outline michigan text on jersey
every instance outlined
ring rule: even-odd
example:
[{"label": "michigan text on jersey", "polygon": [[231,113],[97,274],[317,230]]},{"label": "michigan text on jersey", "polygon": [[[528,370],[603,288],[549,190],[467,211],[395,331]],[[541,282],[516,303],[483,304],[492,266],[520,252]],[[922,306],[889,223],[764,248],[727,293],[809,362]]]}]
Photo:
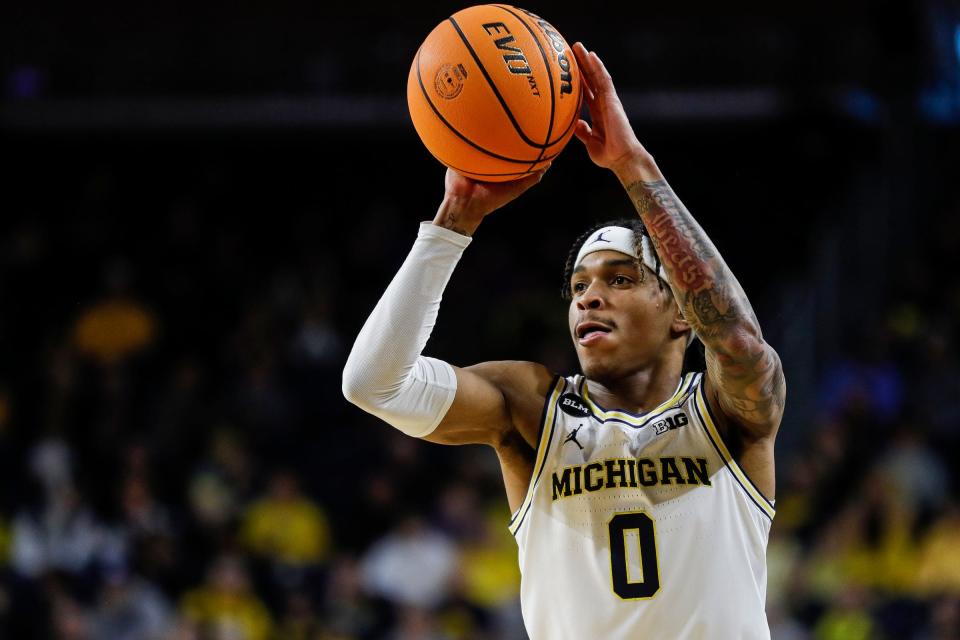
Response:
[{"label": "michigan text on jersey", "polygon": [[552,474],[553,483],[552,500],[607,489],[662,485],[700,485],[711,486],[706,458],[676,457],[663,457],[655,459],[646,458],[632,459],[613,459],[566,467]]}]

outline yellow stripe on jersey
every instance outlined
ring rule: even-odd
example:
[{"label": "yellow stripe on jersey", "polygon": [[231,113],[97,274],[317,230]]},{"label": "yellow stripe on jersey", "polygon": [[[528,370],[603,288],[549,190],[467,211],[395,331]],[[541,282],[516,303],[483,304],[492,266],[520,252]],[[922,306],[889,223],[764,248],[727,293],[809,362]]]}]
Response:
[{"label": "yellow stripe on jersey", "polygon": [[713,421],[703,390],[704,386],[702,382],[697,388],[695,394],[695,401],[700,415],[706,428],[708,437],[712,440],[715,447],[720,453],[728,467],[755,504],[771,519],[775,516],[775,509],[768,499],[760,492],[734,459],[725,445]]},{"label": "yellow stripe on jersey", "polygon": [[566,381],[562,376],[558,376],[555,382],[554,388],[550,395],[546,405],[540,438],[537,448],[537,456],[524,500],[513,516],[508,526],[511,533],[515,535],[532,503],[534,491],[546,461],[549,446],[553,437],[559,398],[566,386]]},{"label": "yellow stripe on jersey", "polygon": [[681,381],[674,395],[651,411],[641,415],[636,415],[614,410],[604,410],[593,402],[589,396],[588,385],[583,380],[581,395],[596,416],[602,420],[613,419],[628,423],[633,426],[641,426],[660,413],[674,406],[681,398],[685,397],[696,377],[696,373],[688,373]]}]

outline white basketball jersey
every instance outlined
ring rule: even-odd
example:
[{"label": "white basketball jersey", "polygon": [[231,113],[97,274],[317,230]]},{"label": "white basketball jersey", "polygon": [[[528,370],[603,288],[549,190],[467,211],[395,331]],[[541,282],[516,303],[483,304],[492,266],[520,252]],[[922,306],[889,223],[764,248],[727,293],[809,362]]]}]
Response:
[{"label": "white basketball jersey", "polygon": [[525,500],[509,524],[519,546],[522,612],[531,640],[707,639],[738,640],[770,637],[765,611],[766,572],[765,552],[774,509],[733,460],[720,437],[702,390],[703,373],[689,373],[682,379],[674,395],[657,409],[641,415],[604,409],[590,400],[583,376],[556,379],[545,405],[533,476]]}]

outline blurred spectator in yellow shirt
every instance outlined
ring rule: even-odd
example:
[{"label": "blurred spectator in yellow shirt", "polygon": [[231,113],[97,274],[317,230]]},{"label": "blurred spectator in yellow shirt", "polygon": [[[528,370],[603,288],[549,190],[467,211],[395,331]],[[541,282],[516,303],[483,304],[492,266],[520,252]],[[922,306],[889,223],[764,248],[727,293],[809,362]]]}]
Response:
[{"label": "blurred spectator in yellow shirt", "polygon": [[877,628],[869,613],[869,595],[867,590],[852,586],[841,593],[836,603],[817,623],[814,630],[814,640],[870,640],[877,637]]},{"label": "blurred spectator in yellow shirt", "polygon": [[330,544],[330,535],[327,519],[321,507],[302,494],[297,478],[290,471],[278,471],[271,478],[267,495],[253,503],[247,510],[243,518],[241,540],[248,549],[279,564],[294,567],[310,567],[324,562],[328,556]]},{"label": "blurred spectator in yellow shirt", "polygon": [[122,363],[124,359],[149,347],[155,340],[158,327],[154,314],[128,292],[131,278],[130,268],[125,262],[117,261],[108,266],[106,276],[107,293],[103,298],[85,308],[77,319],[72,332],[73,344],[79,353],[107,367]]},{"label": "blurred spectator in yellow shirt", "polygon": [[921,592],[931,595],[941,593],[946,593],[960,597],[960,505],[955,501],[948,504],[943,515],[932,526],[922,545],[917,575],[918,586]]},{"label": "blurred spectator in yellow shirt", "polygon": [[804,570],[810,591],[824,601],[830,601],[849,587],[860,587],[878,589],[888,593],[910,594],[915,592],[916,563],[918,546],[912,535],[914,515],[884,474],[875,471],[866,478],[857,500],[848,505],[828,523],[821,533]]},{"label": "blurred spectator in yellow shirt", "polygon": [[227,554],[216,559],[210,569],[204,586],[188,591],[181,601],[181,611],[185,619],[195,627],[200,638],[229,638],[233,640],[268,640],[272,632],[272,622],[267,609],[252,591],[247,571],[238,558]]},{"label": "blurred spectator in yellow shirt", "polygon": [[520,574],[516,559],[516,543],[503,523],[509,521],[510,514],[506,508],[496,506],[485,509],[477,520],[479,525],[472,538],[461,542],[461,578],[465,596],[473,603],[487,610],[496,610],[508,605],[519,595]]}]

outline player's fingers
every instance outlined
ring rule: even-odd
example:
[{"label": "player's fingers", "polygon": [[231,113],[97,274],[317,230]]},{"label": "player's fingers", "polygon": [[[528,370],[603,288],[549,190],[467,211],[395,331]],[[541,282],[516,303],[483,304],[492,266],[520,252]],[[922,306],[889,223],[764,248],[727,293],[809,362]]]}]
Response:
[{"label": "player's fingers", "polygon": [[593,131],[590,125],[585,120],[579,119],[575,127],[574,134],[582,143],[586,144],[593,138]]},{"label": "player's fingers", "polygon": [[574,44],[575,56],[582,71],[581,75],[589,85],[593,95],[591,102],[595,101],[604,94],[615,94],[612,78],[599,57],[595,52],[587,50],[581,41]]},{"label": "player's fingers", "polygon": [[614,91],[611,77],[596,52],[584,50],[580,60],[583,60],[581,68],[588,70],[584,75],[587,77],[595,97],[597,97]]},{"label": "player's fingers", "polygon": [[585,73],[591,82],[595,86],[598,79],[599,68],[597,64],[598,58],[588,50],[582,42],[577,42],[574,46],[574,50],[577,61],[581,68]]},{"label": "player's fingers", "polygon": [[597,94],[613,91],[613,85],[612,78],[602,61],[596,53],[592,51],[587,56],[590,62],[592,69],[591,78]]},{"label": "player's fingers", "polygon": [[520,180],[518,185],[518,189],[520,193],[524,192],[540,182],[550,167],[550,163],[538,171]]},{"label": "player's fingers", "polygon": [[591,84],[583,73],[581,75],[581,80],[583,84],[583,98],[587,108],[593,111],[598,107],[597,95]]},{"label": "player's fingers", "polygon": [[592,89],[593,85],[593,79],[594,69],[589,59],[588,51],[582,43],[578,41],[573,46],[574,55],[581,73],[584,84]]},{"label": "player's fingers", "polygon": [[583,89],[584,97],[588,104],[595,102],[596,96],[589,81],[585,74],[581,74],[581,81],[583,84]]},{"label": "player's fingers", "polygon": [[587,51],[584,45],[579,40],[572,45],[572,50],[576,59],[577,63],[582,66],[584,63],[585,58],[587,54]]}]

